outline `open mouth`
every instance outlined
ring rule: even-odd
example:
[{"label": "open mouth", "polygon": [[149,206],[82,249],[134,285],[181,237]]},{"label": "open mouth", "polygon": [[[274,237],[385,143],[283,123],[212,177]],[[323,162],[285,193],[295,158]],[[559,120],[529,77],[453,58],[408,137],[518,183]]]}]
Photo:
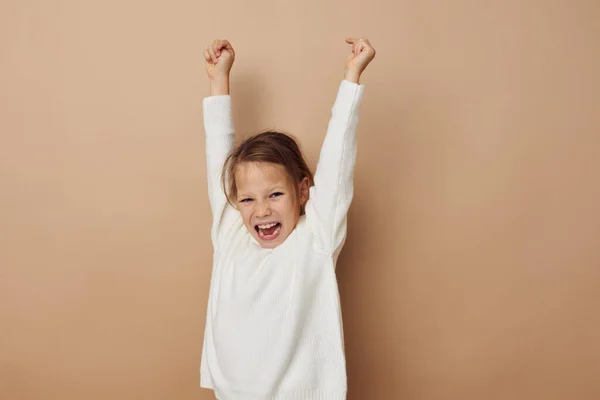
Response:
[{"label": "open mouth", "polygon": [[282,227],[281,223],[277,222],[272,223],[255,225],[255,230],[257,231],[259,238],[263,240],[268,241],[276,239],[279,235]]}]

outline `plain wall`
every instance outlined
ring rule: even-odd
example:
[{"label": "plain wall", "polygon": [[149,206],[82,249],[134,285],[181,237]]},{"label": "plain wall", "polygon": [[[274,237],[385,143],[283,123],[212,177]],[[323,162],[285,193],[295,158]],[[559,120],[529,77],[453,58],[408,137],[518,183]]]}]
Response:
[{"label": "plain wall", "polygon": [[600,111],[599,2],[591,1],[285,1],[31,1],[2,0],[0,12],[0,399],[43,399],[212,399],[212,392],[199,387],[199,368],[211,269],[210,216],[206,186],[202,98],[210,94],[201,52],[215,39],[230,39],[236,51],[231,88],[236,128],[240,138],[270,127],[290,132],[300,138],[310,165],[314,169],[349,49],[345,36],[368,37],[378,53],[361,80],[366,89],[360,114],[354,201],[350,211],[348,238],[337,269],[343,311],[350,400],[509,399],[600,399]]}]

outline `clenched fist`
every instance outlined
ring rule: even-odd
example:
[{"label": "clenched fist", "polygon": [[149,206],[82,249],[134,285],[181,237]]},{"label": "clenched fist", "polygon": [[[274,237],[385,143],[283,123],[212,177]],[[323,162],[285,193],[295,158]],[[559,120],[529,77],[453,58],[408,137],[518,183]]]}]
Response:
[{"label": "clenched fist", "polygon": [[205,61],[205,65],[208,76],[211,80],[218,77],[228,77],[232,67],[235,57],[235,52],[228,40],[215,40],[212,44],[207,47],[204,52]]},{"label": "clenched fist", "polygon": [[367,38],[346,38],[346,42],[352,45],[352,50],[349,56],[347,57],[345,65],[345,72],[352,75],[359,76],[364,70],[370,62],[374,59],[376,52],[369,42]]}]

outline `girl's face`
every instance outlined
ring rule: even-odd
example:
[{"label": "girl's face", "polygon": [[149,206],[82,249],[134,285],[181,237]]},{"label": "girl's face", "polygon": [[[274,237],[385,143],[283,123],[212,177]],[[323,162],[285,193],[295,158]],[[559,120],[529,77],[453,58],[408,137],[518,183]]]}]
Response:
[{"label": "girl's face", "polygon": [[296,199],[294,184],[292,183],[281,164],[247,162],[239,165],[235,172],[235,180],[237,188],[237,196],[236,201],[244,223],[248,230],[258,242],[262,248],[274,248],[283,243],[295,227],[300,215],[300,205],[305,203],[308,198],[309,181],[307,177],[299,184],[300,199]]}]

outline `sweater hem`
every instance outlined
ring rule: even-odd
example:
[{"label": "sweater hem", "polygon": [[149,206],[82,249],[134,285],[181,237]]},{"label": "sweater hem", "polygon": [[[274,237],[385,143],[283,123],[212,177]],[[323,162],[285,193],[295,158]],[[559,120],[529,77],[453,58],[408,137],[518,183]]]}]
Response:
[{"label": "sweater hem", "polygon": [[340,389],[338,390],[322,390],[300,391],[270,396],[244,396],[243,394],[227,393],[219,390],[215,390],[215,395],[218,400],[243,400],[247,399],[258,400],[346,400],[347,393],[347,389]]}]

